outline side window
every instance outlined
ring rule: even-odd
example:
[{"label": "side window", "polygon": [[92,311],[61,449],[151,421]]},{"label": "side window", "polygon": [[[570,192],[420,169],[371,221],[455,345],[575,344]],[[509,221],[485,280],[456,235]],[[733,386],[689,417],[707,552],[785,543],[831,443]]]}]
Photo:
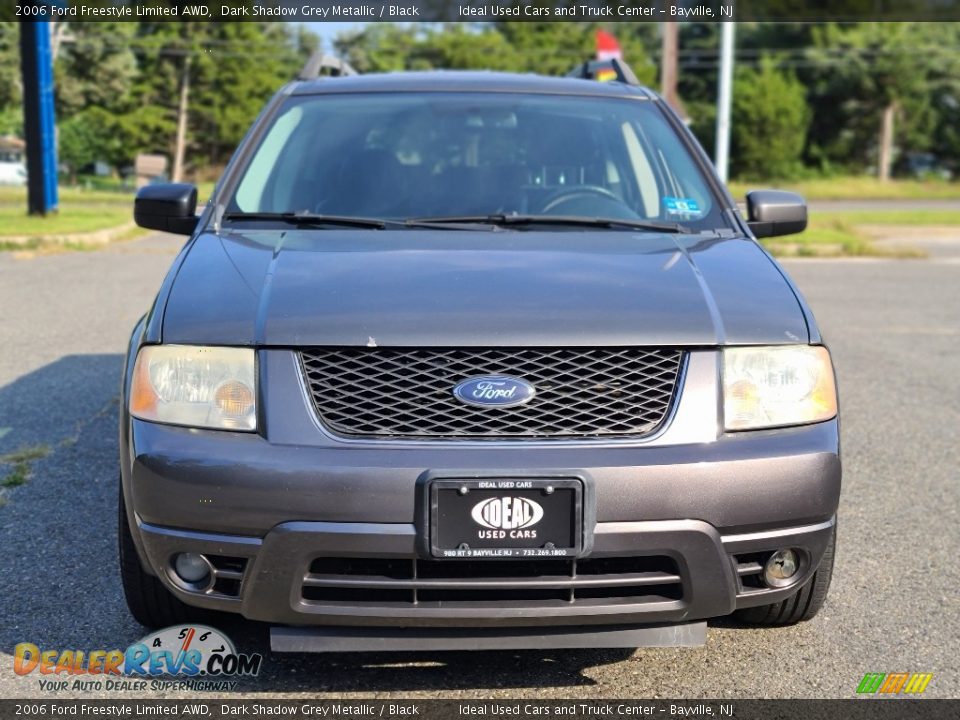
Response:
[{"label": "side window", "polygon": [[296,105],[276,120],[257,150],[247,169],[235,195],[237,207],[244,212],[256,212],[263,209],[264,192],[279,155],[287,145],[289,139],[300,123],[303,115],[303,109]]},{"label": "side window", "polygon": [[654,218],[660,216],[660,194],[652,164],[644,151],[631,123],[625,122],[621,126],[624,141],[640,194],[645,216],[649,218]]}]

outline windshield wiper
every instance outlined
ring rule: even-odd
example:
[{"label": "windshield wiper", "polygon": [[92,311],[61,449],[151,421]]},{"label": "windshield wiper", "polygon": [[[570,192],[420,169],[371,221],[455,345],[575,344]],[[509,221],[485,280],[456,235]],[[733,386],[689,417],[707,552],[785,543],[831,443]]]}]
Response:
[{"label": "windshield wiper", "polygon": [[389,224],[398,224],[398,223],[381,219],[349,216],[327,215],[302,212],[295,213],[291,212],[283,213],[262,212],[236,213],[224,214],[224,220],[275,221],[298,226],[322,226],[327,225],[383,229]]},{"label": "windshield wiper", "polygon": [[488,215],[464,216],[448,216],[413,218],[406,220],[407,226],[432,226],[482,224],[503,226],[554,225],[566,225],[590,227],[621,228],[658,232],[681,233],[691,233],[691,229],[678,223],[599,217],[574,216],[523,215],[516,214],[492,214]]},{"label": "windshield wiper", "polygon": [[317,214],[302,212],[275,213],[271,212],[234,212],[223,215],[224,221],[275,221],[302,227],[316,227],[326,225],[380,229],[384,229],[389,226],[451,228],[474,225],[492,225],[500,227],[520,227],[532,225],[560,225],[602,228],[620,228],[655,232],[686,233],[693,232],[687,227],[678,223],[612,218],[581,216],[560,216],[505,214],[446,216],[411,218],[404,221],[362,217]]}]

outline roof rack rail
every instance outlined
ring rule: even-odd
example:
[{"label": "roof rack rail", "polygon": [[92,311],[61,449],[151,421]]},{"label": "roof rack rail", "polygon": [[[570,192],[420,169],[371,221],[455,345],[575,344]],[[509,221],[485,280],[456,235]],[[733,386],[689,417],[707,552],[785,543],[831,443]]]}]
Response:
[{"label": "roof rack rail", "polygon": [[304,65],[297,77],[298,80],[313,80],[323,76],[325,70],[327,76],[334,77],[357,75],[357,71],[345,61],[339,58],[319,52],[314,52]]},{"label": "roof rack rail", "polygon": [[622,60],[614,58],[607,60],[589,60],[576,66],[568,73],[566,77],[573,77],[582,79],[604,81],[614,81],[633,86],[639,86],[640,82],[628,64]]}]

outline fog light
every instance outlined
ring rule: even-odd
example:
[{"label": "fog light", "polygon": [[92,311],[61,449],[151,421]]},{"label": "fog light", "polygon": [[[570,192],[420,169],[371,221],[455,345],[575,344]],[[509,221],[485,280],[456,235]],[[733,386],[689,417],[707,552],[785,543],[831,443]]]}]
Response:
[{"label": "fog light", "polygon": [[211,568],[209,563],[203,555],[192,553],[180,553],[174,559],[174,569],[177,576],[180,580],[189,585],[204,585],[209,581],[211,574]]},{"label": "fog light", "polygon": [[782,549],[773,553],[767,561],[764,568],[764,578],[767,585],[773,587],[783,587],[792,584],[798,574],[800,562],[797,552],[791,549]]}]

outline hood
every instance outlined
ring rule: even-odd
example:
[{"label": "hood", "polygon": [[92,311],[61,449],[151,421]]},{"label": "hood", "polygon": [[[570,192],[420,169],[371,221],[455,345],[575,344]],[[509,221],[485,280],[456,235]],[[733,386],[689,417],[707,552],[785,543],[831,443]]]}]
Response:
[{"label": "hood", "polygon": [[202,234],[194,240],[170,289],[163,316],[162,342],[173,343],[280,346],[602,346],[661,345],[682,346],[808,342],[808,328],[798,300],[779,268],[754,241],[748,239],[622,232],[493,232],[442,230],[354,230],[294,231],[259,230],[242,233]]}]

